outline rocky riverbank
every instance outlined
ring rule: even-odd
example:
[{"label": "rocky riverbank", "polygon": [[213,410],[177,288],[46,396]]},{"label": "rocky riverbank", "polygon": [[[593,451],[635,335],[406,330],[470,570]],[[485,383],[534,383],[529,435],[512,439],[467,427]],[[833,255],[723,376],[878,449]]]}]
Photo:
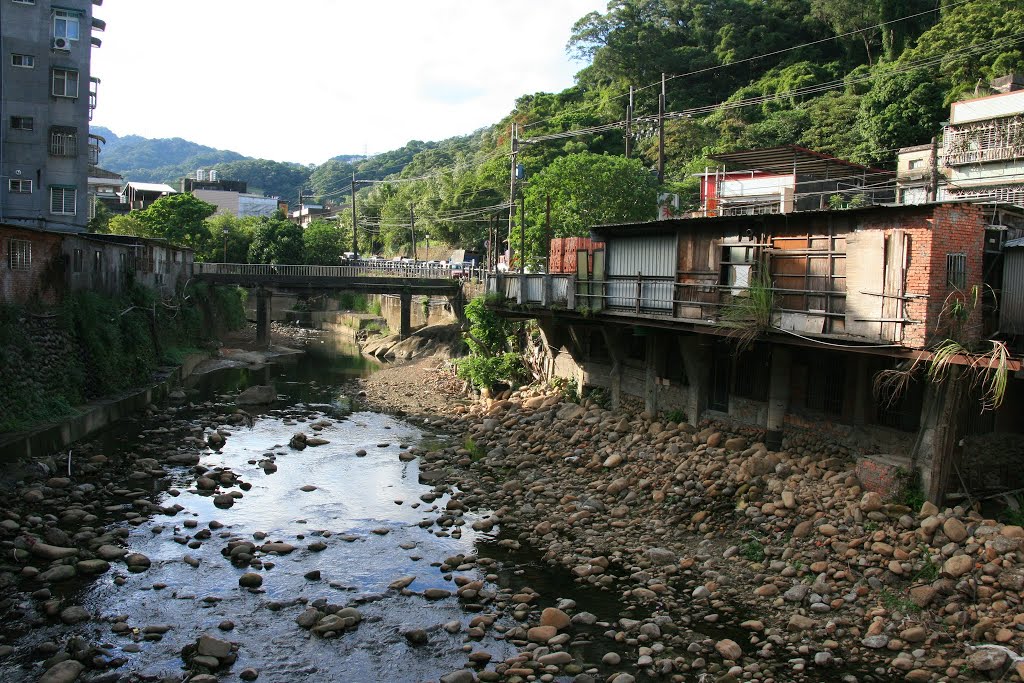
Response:
[{"label": "rocky riverbank", "polygon": [[[566,403],[559,393],[530,388],[467,406],[450,396],[428,421],[456,435],[460,445],[421,454],[423,466],[458,489],[449,507],[491,511],[480,528],[501,527],[506,544],[532,546],[583,583],[616,593],[645,618],[621,618],[604,632],[615,649],[605,663],[622,664],[621,683],[638,675],[682,681],[706,674],[715,681],[1020,680],[1024,614],[1020,609],[1024,579],[1024,528],[1002,524],[966,509],[909,508],[864,491],[842,449],[817,454],[791,440],[780,452],[715,424],[677,424],[650,415],[613,412],[591,404]],[[576,624],[590,617],[569,611],[562,628],[552,628],[543,614],[523,612],[520,628],[506,635],[522,652],[494,669],[505,679],[579,672],[579,662],[566,651]],[[399,367],[392,382],[384,373],[360,381],[368,401],[403,390]],[[435,401],[436,387],[425,389],[413,381],[403,385],[410,401]]]}]

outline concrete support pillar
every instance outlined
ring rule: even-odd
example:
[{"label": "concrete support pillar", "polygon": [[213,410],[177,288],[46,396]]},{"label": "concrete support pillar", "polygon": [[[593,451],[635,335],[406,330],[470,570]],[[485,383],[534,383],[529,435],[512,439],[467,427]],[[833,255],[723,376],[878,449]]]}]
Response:
[{"label": "concrete support pillar", "polygon": [[689,394],[686,411],[689,422],[694,425],[698,424],[706,408],[709,386],[712,361],[710,344],[702,343],[701,339],[694,335],[677,337],[689,388]]},{"label": "concrete support pillar", "polygon": [[656,417],[658,411],[657,388],[658,342],[658,336],[650,331],[645,340],[645,362],[644,367],[645,371],[644,398],[645,410],[652,418]]},{"label": "concrete support pillar", "polygon": [[790,394],[790,377],[791,355],[789,349],[776,345],[772,350],[768,403],[767,433],[766,444],[769,449],[776,450],[781,448],[783,435],[785,415],[788,409]]},{"label": "concrete support pillar", "polygon": [[460,287],[458,293],[448,299],[453,315],[455,316],[459,323],[465,322],[465,306],[466,304],[464,290]]},{"label": "concrete support pillar", "polygon": [[271,328],[272,296],[272,291],[261,288],[257,290],[256,313],[257,330],[256,331],[256,341],[259,346],[270,347],[271,336],[270,332]]},{"label": "concrete support pillar", "polygon": [[855,359],[851,359],[851,364],[854,368],[854,375],[856,379],[854,394],[853,420],[855,425],[865,425],[868,421],[868,411],[872,403],[870,399],[870,390],[871,378],[869,372],[869,359],[865,355],[860,355]]},{"label": "concrete support pillar", "polygon": [[406,288],[401,291],[400,296],[400,328],[399,335],[402,340],[408,338],[411,334],[411,309],[412,295],[411,290]]},{"label": "concrete support pillar", "polygon": [[600,329],[612,363],[612,367],[610,379],[610,401],[612,409],[619,409],[621,405],[621,395],[622,373],[625,350],[622,340],[622,334],[620,330],[613,330],[605,326]]},{"label": "concrete support pillar", "polygon": [[943,500],[952,478],[957,451],[957,423],[963,399],[965,382],[960,381],[960,367],[950,367],[948,379],[941,383],[926,382],[919,437],[912,459],[919,475],[922,488],[928,499],[942,508]]}]

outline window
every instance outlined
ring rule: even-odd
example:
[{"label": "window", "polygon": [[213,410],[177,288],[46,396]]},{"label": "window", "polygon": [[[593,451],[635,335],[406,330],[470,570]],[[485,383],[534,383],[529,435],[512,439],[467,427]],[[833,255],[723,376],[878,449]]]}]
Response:
[{"label": "window", "polygon": [[73,272],[78,273],[82,272],[83,268],[84,255],[82,249],[77,249],[77,248],[73,250],[73,255],[72,262]]},{"label": "window", "polygon": [[78,98],[78,86],[79,72],[75,70],[56,68],[52,69],[52,94],[57,97]]},{"label": "window", "polygon": [[79,13],[72,11],[56,9],[53,12],[53,35],[54,39],[65,39],[69,41],[79,41]]},{"label": "window", "polygon": [[49,154],[56,156],[73,157],[77,156],[77,129],[73,128],[55,126],[50,128],[50,137]]},{"label": "window", "polygon": [[918,169],[922,167],[924,163],[924,159],[913,159],[909,161],[909,169],[912,170]]},{"label": "window", "polygon": [[749,287],[755,257],[754,246],[739,246],[727,245],[722,247],[722,251],[720,279],[720,284],[732,286],[731,294],[740,295]]},{"label": "window", "polygon": [[947,285],[961,290],[966,288],[966,255],[963,253],[954,253],[952,254],[947,254]]},{"label": "window", "polygon": [[35,4],[35,0],[11,0],[16,4],[20,4],[33,5]]},{"label": "window", "polygon": [[50,211],[52,214],[65,215],[76,215],[77,189],[73,187],[54,186],[50,188]]},{"label": "window", "polygon": [[24,68],[34,68],[35,63],[34,60],[34,56],[22,54],[12,54],[12,66]]},{"label": "window", "polygon": [[17,130],[32,131],[34,127],[33,124],[33,118],[25,116],[12,116],[10,119],[10,128]]},{"label": "window", "polygon": [[94,250],[94,256],[93,261],[94,265],[93,269],[94,273],[99,273],[102,271],[103,263],[103,252],[99,250]]},{"label": "window", "polygon": [[9,192],[16,194],[30,194],[32,191],[32,180],[16,178],[9,178]]},{"label": "window", "polygon": [[31,242],[26,240],[8,239],[7,243],[8,253],[8,265],[11,270],[28,271],[31,266],[32,255]]}]

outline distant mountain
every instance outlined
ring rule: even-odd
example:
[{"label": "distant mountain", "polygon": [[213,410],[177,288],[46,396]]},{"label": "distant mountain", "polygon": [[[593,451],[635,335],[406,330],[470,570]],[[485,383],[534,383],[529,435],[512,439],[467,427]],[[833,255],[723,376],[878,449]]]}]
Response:
[{"label": "distant mountain", "polygon": [[92,132],[105,138],[106,142],[101,151],[100,164],[103,168],[121,173],[126,179],[141,182],[162,182],[174,185],[180,177],[193,172],[198,168],[210,168],[220,163],[235,161],[247,158],[239,153],[211,148],[179,138],[159,139],[150,139],[135,135],[118,136],[107,128],[97,126],[90,128]]}]

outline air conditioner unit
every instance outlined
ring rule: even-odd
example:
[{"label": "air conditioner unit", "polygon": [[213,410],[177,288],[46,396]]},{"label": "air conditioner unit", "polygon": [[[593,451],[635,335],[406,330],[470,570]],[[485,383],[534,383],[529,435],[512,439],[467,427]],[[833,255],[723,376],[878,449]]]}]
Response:
[{"label": "air conditioner unit", "polygon": [[69,49],[69,41],[65,38],[58,37],[52,40],[52,45],[53,49],[64,50]]}]

